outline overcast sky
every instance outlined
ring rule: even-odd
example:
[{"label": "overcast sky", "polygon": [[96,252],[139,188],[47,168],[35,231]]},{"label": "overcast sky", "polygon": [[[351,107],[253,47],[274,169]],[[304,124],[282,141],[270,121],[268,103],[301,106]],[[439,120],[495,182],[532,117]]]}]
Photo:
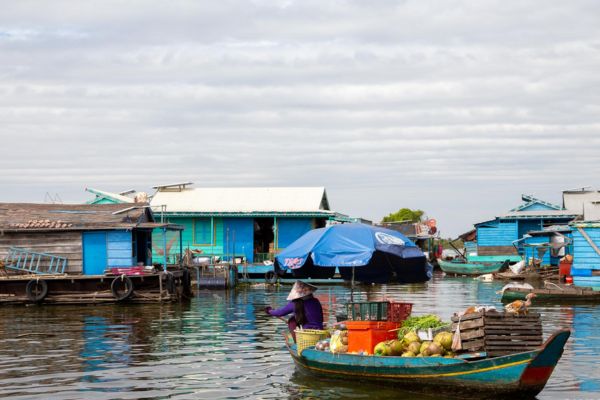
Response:
[{"label": "overcast sky", "polygon": [[529,193],[560,204],[560,190],[589,185],[600,188],[600,1],[578,1],[322,1],[64,1],[19,1],[3,1],[0,16],[0,201],[43,202],[47,192],[69,203],[91,198],[84,190],[88,186],[116,192],[131,188],[148,191],[152,185],[190,180],[198,186],[326,186],[332,208],[338,211],[375,220],[402,207],[421,208],[437,220],[444,237],[462,233],[474,223],[502,213],[520,203],[520,193]]}]

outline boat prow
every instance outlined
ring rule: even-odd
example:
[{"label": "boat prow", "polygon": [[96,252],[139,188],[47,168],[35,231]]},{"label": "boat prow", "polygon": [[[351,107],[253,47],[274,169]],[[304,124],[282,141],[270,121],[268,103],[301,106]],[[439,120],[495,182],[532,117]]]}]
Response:
[{"label": "boat prow", "polygon": [[480,398],[501,395],[534,396],[541,392],[546,384],[563,352],[564,346],[570,335],[570,330],[560,330],[555,333],[539,348],[531,351],[490,358],[477,359],[472,361],[458,358],[428,357],[383,357],[349,354],[335,354],[310,348],[303,350],[301,355],[297,355],[296,346],[289,338],[286,342],[290,353],[298,367],[306,372],[324,377],[383,382],[415,391],[428,392],[443,390],[460,391],[460,395],[475,395]]}]

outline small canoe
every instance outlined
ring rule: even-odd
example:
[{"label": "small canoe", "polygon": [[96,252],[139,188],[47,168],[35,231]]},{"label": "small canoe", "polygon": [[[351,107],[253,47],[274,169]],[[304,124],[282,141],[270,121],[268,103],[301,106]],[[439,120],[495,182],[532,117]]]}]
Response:
[{"label": "small canoe", "polygon": [[446,274],[457,275],[462,275],[477,276],[486,274],[495,273],[499,271],[508,264],[506,261],[502,262],[488,263],[470,263],[460,259],[448,261],[438,259],[439,266]]},{"label": "small canoe", "polygon": [[339,378],[347,380],[383,382],[412,391],[440,393],[441,389],[460,395],[477,395],[477,398],[488,397],[497,397],[498,395],[535,396],[542,391],[562,354],[564,346],[570,335],[570,330],[560,330],[553,334],[539,349],[498,357],[478,359],[473,361],[456,358],[430,357],[383,357],[348,354],[333,354],[327,351],[321,351],[311,348],[303,350],[301,355],[297,355],[296,346],[288,333],[286,343],[289,351],[296,365],[301,371],[325,378]]},{"label": "small canoe", "polygon": [[533,293],[537,296],[531,301],[536,302],[548,301],[551,302],[559,302],[563,301],[574,302],[578,301],[587,302],[600,302],[600,292],[589,288],[572,286],[556,285],[556,287],[539,289],[509,288],[503,291],[501,301],[504,302],[511,302],[517,300],[525,300],[526,294]]}]

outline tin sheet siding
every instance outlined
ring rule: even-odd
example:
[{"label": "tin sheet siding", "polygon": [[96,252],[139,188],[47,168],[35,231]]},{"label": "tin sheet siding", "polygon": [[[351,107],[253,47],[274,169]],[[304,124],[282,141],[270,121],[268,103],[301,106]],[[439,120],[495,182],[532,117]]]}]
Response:
[{"label": "tin sheet siding", "polygon": [[511,221],[505,222],[495,221],[477,228],[478,246],[511,246],[514,240],[518,239],[517,225],[516,221]]},{"label": "tin sheet siding", "polygon": [[[575,276],[591,276],[591,270],[600,270],[600,257],[576,228],[574,228],[572,233],[573,241],[573,252],[574,258],[572,268],[572,274]],[[600,228],[580,228],[585,231],[593,242],[600,248]]]}]

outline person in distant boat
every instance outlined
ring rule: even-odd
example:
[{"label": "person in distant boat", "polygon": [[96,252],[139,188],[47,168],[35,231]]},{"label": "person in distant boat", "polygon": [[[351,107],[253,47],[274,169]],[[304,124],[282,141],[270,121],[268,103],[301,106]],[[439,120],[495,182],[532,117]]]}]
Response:
[{"label": "person in distant boat", "polygon": [[270,307],[266,307],[265,312],[272,316],[281,317],[292,313],[295,314],[288,319],[288,326],[293,336],[294,330],[298,327],[305,329],[323,329],[323,312],[321,304],[318,299],[312,295],[317,289],[317,287],[298,280],[295,283],[287,298],[288,304],[278,309],[273,309]]}]

